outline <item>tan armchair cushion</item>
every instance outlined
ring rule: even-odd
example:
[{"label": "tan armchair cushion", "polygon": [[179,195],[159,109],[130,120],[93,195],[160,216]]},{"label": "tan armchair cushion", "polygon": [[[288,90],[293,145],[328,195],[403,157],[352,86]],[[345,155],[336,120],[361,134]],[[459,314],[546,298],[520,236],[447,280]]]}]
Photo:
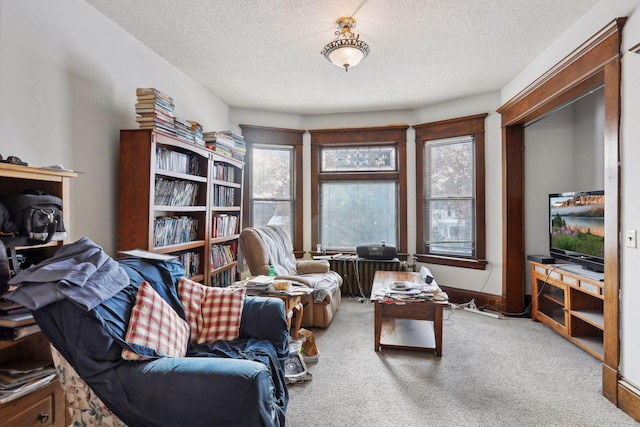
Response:
[{"label": "tan armchair cushion", "polygon": [[324,260],[298,260],[296,263],[296,267],[299,273],[302,274],[325,273],[329,271],[330,265],[328,261]]}]

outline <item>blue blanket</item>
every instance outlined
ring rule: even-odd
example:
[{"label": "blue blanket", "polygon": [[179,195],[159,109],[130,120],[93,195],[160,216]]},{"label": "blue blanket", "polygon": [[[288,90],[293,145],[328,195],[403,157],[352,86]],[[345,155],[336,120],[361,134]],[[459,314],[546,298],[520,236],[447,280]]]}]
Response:
[{"label": "blue blanket", "polygon": [[88,311],[66,298],[35,310],[34,317],[47,337],[99,397],[120,419],[131,427],[174,426],[284,426],[288,394],[284,380],[284,362],[288,356],[288,336],[282,301],[278,299],[248,297],[245,302],[239,338],[232,341],[220,341],[190,347],[185,358],[161,358],[140,362],[125,361],[121,357],[122,348],[129,346],[124,340],[128,319],[136,297],[139,283],[145,279],[184,318],[184,311],[179,301],[175,287],[178,278],[185,274],[178,261],[157,262],[125,257],[117,262],[130,278],[130,284],[113,296]]}]

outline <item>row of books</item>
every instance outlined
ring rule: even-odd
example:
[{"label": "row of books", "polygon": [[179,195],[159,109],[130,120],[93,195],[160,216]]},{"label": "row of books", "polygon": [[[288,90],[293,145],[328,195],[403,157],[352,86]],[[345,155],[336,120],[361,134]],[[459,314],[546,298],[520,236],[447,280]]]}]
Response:
[{"label": "row of books", "polygon": [[237,271],[235,266],[222,272],[212,277],[211,286],[222,287],[227,287],[235,281]]},{"label": "row of books", "polygon": [[160,146],[156,148],[156,168],[158,169],[197,176],[201,176],[200,159],[197,155],[183,153]]},{"label": "row of books", "polygon": [[235,261],[235,257],[233,249],[230,245],[213,245],[211,248],[211,252],[210,256],[211,260],[211,269],[214,270],[222,267],[231,263]]},{"label": "row of books", "polygon": [[235,182],[235,173],[236,167],[221,163],[217,163],[213,165],[212,173],[213,179],[221,181],[231,182]]},{"label": "row of books", "polygon": [[174,206],[196,206],[199,192],[199,184],[195,182],[180,180],[169,180],[161,178],[156,178],[155,183],[155,205]]},{"label": "row of books", "polygon": [[198,220],[195,218],[187,216],[182,216],[178,217],[156,217],[154,220],[154,246],[158,247],[176,244],[186,243],[192,241],[197,240]]},{"label": "row of books", "polygon": [[218,214],[213,216],[212,223],[212,237],[214,238],[234,235],[238,233],[238,222],[239,216],[230,214]]},{"label": "row of books", "polygon": [[212,194],[213,202],[212,202],[214,206],[223,207],[228,207],[235,206],[235,188],[216,185],[212,186]]},{"label": "row of books", "polygon": [[29,309],[20,304],[9,301],[4,299],[0,299],[0,340],[14,340],[39,332],[40,328],[35,321]]},{"label": "row of books", "polygon": [[200,254],[196,252],[185,252],[178,255],[178,259],[184,268],[187,276],[194,276],[200,273]]}]

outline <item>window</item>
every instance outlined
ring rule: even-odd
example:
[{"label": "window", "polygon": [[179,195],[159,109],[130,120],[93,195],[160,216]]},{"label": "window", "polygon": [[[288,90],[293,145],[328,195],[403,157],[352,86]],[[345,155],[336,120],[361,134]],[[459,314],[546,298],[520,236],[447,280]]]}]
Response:
[{"label": "window", "polygon": [[247,156],[246,156],[243,227],[257,227],[270,224],[281,225],[288,231],[295,251],[302,251],[302,215],[301,182],[302,136],[305,131],[286,129],[258,127],[240,124],[247,147]]},{"label": "window", "polygon": [[484,269],[485,263],[484,184],[484,120],[487,114],[483,114],[444,121],[416,125],[416,140],[417,240],[416,253],[419,261],[463,267]]},{"label": "window", "polygon": [[352,251],[359,245],[384,243],[397,247],[400,252],[406,251],[406,132],[407,126],[373,128],[311,130],[312,184],[312,246],[323,242],[328,250],[341,252]]},{"label": "window", "polygon": [[293,218],[295,197],[293,186],[293,168],[294,159],[292,147],[252,144],[252,165],[247,172],[251,175],[251,180],[249,215],[251,226],[256,227],[267,225],[280,225],[288,230],[290,237],[294,235],[294,222]]}]

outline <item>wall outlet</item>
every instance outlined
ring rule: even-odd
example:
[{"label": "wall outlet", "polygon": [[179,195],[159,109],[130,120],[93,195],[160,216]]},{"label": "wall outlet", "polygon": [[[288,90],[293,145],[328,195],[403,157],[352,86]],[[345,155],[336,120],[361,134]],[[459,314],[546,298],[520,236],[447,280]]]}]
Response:
[{"label": "wall outlet", "polygon": [[627,230],[626,233],[626,237],[625,239],[627,248],[637,248],[637,231],[635,230]]}]

